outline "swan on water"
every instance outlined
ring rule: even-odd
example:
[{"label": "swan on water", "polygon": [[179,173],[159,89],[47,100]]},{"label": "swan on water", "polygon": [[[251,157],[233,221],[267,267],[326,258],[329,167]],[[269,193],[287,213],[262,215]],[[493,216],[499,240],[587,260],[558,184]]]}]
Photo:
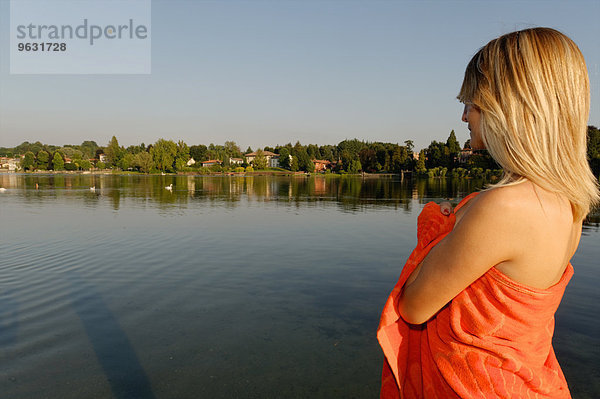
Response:
[{"label": "swan on water", "polygon": [[0,188],[0,192],[4,192],[8,189],[2,187]]},{"label": "swan on water", "polygon": [[91,188],[89,189],[91,192],[95,192],[95,186],[91,186],[93,187],[89,187]]},{"label": "swan on water", "polygon": [[165,187],[166,190],[172,191],[173,186],[172,182],[170,185]]}]

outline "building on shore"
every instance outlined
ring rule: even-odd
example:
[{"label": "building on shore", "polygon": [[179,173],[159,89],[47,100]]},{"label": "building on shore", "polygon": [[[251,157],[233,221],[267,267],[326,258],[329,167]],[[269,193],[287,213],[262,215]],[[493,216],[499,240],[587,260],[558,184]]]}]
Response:
[{"label": "building on shore", "polygon": [[221,165],[222,162],[219,160],[209,160],[207,161],[203,161],[202,163],[202,167],[208,167],[216,165]]},{"label": "building on shore", "polygon": [[331,170],[332,168],[332,163],[328,160],[321,160],[315,159],[311,161],[314,163],[315,168],[315,172],[323,172],[326,170]]},{"label": "building on shore", "polygon": [[[269,151],[262,151],[263,155],[267,160],[267,166],[273,168],[279,167],[279,155]],[[244,155],[246,159],[246,163],[251,164],[255,159],[257,155],[257,152],[252,152]]]},{"label": "building on shore", "polygon": [[4,170],[8,170],[10,172],[14,172],[20,169],[20,166],[21,158],[0,157],[0,169]]}]

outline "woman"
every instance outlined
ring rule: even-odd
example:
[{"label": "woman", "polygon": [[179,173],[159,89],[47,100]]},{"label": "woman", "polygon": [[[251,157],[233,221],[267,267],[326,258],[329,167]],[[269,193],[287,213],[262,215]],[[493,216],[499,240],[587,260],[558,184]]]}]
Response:
[{"label": "woman", "polygon": [[385,355],[381,397],[424,398],[570,398],[568,386],[554,354],[551,341],[554,327],[554,315],[573,270],[570,261],[579,243],[583,219],[599,199],[598,186],[586,160],[586,133],[589,108],[589,83],[584,59],[578,47],[562,33],[548,28],[533,28],[507,34],[491,41],[476,53],[468,64],[458,99],[465,104],[462,120],[468,124],[473,149],[485,148],[504,169],[503,180],[481,192],[469,195],[453,210],[431,203],[427,204],[418,219],[418,242],[385,306],[378,332],[378,338]]}]

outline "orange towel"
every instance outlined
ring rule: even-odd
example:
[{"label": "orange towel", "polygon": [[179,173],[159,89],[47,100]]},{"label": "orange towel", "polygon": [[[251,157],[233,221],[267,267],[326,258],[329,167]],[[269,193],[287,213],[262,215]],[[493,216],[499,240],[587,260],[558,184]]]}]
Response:
[{"label": "orange towel", "polygon": [[[407,279],[431,249],[453,229],[455,215],[443,216],[437,203],[427,203],[417,220],[417,244],[402,271],[399,280],[385,304],[377,335],[385,356],[382,378],[381,398],[441,398],[571,398],[568,386],[555,356],[551,341],[554,329],[554,314],[574,270],[570,263],[558,283],[547,289],[531,288],[512,280],[493,267],[458,295],[427,322],[421,325],[412,325],[405,322],[396,308],[397,300]],[[461,201],[456,210],[478,193],[473,193]]]}]

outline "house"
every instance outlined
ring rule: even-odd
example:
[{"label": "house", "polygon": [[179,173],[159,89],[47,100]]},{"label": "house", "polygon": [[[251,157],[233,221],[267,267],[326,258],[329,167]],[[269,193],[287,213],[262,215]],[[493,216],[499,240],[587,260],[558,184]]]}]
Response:
[{"label": "house", "polygon": [[8,171],[13,171],[13,172],[19,169],[20,167],[19,165],[21,160],[22,159],[18,158],[0,157],[0,168],[3,169],[8,169]]},{"label": "house", "polygon": [[232,165],[240,165],[245,161],[241,158],[229,158],[229,163]]},{"label": "house", "polygon": [[268,166],[271,168],[275,168],[279,167],[279,156],[280,155],[276,154],[275,155],[268,158]]},{"label": "house", "polygon": [[[263,155],[267,159],[267,163],[268,167],[279,167],[279,155],[269,151],[263,151]],[[256,152],[250,152],[252,153],[245,154],[246,161],[248,164],[252,163],[255,159],[257,154]]]},{"label": "house", "polygon": [[98,155],[99,161],[100,162],[105,163],[107,162],[107,158],[106,154],[102,154],[104,153]]},{"label": "house", "polygon": [[192,158],[194,157],[192,157],[187,161],[186,166],[188,166],[188,167],[193,165],[197,162]]},{"label": "house", "polygon": [[326,160],[318,160],[316,159],[311,161],[315,164],[315,172],[321,172],[326,170],[327,169],[332,169],[332,164],[330,161]]},{"label": "house", "polygon": [[221,163],[221,161],[219,160],[210,160],[206,161],[203,161],[202,163],[202,167],[208,167],[216,165],[220,165]]},{"label": "house", "polygon": [[470,148],[465,148],[461,150],[459,156],[459,163],[463,164],[467,162],[472,155],[473,154],[473,150]]}]

